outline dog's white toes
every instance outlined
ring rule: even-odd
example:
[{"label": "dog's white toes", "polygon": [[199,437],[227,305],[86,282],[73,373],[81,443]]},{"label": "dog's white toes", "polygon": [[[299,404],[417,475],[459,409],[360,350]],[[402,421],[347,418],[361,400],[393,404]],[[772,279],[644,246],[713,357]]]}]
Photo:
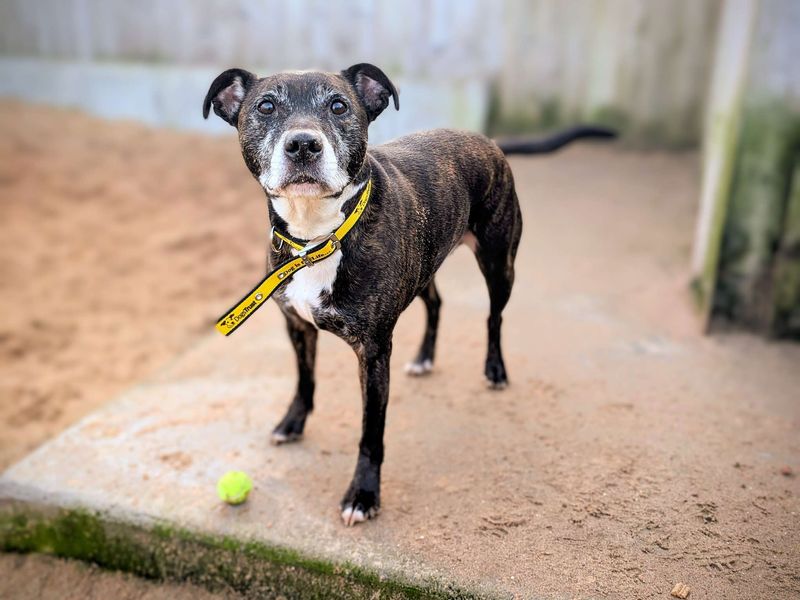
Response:
[{"label": "dog's white toes", "polygon": [[276,446],[287,443],[299,440],[301,437],[301,435],[295,434],[286,434],[279,432],[273,432],[270,437],[270,443]]},{"label": "dog's white toes", "polygon": [[342,512],[341,516],[345,526],[350,527],[354,526],[358,523],[366,521],[367,517],[364,512],[351,506],[347,506]]},{"label": "dog's white toes", "polygon": [[405,367],[405,371],[408,375],[413,376],[420,376],[425,375],[431,372],[433,367],[432,361],[428,359],[421,362],[415,362],[407,363]]},{"label": "dog's white toes", "polygon": [[502,390],[508,387],[508,381],[495,382],[487,378],[486,381],[487,387],[491,390]]}]

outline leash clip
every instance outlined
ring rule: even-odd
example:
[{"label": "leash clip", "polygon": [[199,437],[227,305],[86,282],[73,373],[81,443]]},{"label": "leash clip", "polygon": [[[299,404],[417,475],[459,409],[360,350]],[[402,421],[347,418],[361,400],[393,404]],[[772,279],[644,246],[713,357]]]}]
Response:
[{"label": "leash clip", "polygon": [[[324,243],[331,242],[331,252],[323,257],[324,258],[331,255],[336,251],[341,249],[341,241],[334,231],[327,238]],[[316,263],[307,255],[309,250],[319,249],[321,247],[318,245],[312,248],[306,248],[300,251],[297,256],[302,259],[303,262],[306,267],[312,267]]]}]

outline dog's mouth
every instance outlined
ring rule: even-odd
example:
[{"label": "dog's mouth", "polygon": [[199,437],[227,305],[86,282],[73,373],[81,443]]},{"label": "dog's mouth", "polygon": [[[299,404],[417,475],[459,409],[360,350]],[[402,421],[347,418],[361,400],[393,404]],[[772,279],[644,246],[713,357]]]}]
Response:
[{"label": "dog's mouth", "polygon": [[285,185],[280,190],[282,195],[294,197],[319,197],[325,195],[330,191],[325,185],[314,182],[297,182]]},{"label": "dog's mouth", "polygon": [[282,196],[301,197],[319,197],[331,195],[334,192],[328,184],[314,177],[304,174],[299,174],[290,178],[273,191]]}]

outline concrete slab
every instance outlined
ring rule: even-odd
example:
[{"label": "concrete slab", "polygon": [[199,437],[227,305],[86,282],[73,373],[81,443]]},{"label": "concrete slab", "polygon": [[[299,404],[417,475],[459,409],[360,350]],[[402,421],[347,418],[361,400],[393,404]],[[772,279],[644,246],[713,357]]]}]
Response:
[{"label": "concrete slab", "polygon": [[[231,339],[209,335],[170,366],[11,467],[0,479],[0,548],[67,554],[154,577],[178,577],[266,596],[307,597],[665,597],[678,580],[689,584],[696,598],[792,597],[797,592],[799,484],[784,467],[800,464],[800,348],[731,333],[708,339],[698,333],[685,283],[697,180],[692,156],[630,155],[583,147],[554,158],[513,161],[526,219],[515,291],[505,317],[504,345],[512,386],[501,394],[484,389],[482,371],[488,298],[471,254],[461,248],[448,260],[438,279],[444,301],[437,369],[428,377],[413,380],[402,373],[422,333],[422,309],[414,304],[396,329],[383,490],[383,512],[378,519],[349,530],[340,525],[337,504],[353,470],[361,418],[355,359],[343,343],[329,335],[320,337],[317,409],[300,444],[270,447],[267,436],[292,394],[295,370],[277,309],[267,306]],[[213,489],[217,477],[229,469],[246,470],[256,482],[250,501],[239,509],[220,504]]]},{"label": "concrete slab", "polygon": [[[207,121],[202,118],[201,105],[210,84],[219,73],[230,65],[208,67],[155,65],[148,63],[103,62],[99,63],[17,57],[0,57],[0,97],[8,97],[54,106],[73,108],[107,119],[132,119],[154,126],[225,135],[235,138],[235,130],[213,114]],[[370,127],[370,142],[380,143],[417,130],[441,127],[481,130],[485,124],[489,108],[489,86],[487,78],[479,75],[452,75],[446,77],[392,76],[403,97],[403,111],[388,111]],[[275,71],[265,67],[246,66],[261,77]]]}]

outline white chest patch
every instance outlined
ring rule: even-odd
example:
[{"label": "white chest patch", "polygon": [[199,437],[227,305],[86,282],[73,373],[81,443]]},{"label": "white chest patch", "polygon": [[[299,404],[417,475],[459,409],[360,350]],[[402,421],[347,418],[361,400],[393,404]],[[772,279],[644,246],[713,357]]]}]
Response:
[{"label": "white chest patch", "polygon": [[316,326],[313,312],[318,309],[320,304],[320,296],[322,292],[330,292],[332,288],[342,256],[341,251],[336,251],[334,254],[310,267],[306,267],[295,273],[285,290],[285,298],[302,318]]},{"label": "white chest patch", "polygon": [[[345,219],[342,209],[343,204],[361,190],[366,183],[362,183],[357,185],[348,184],[338,198],[294,198],[272,197],[271,202],[274,209],[287,224],[288,233],[299,238],[309,240],[314,244],[320,243],[340,226]],[[338,267],[342,258],[341,250],[335,253],[310,267],[306,267],[296,272],[285,288],[284,298],[304,320],[316,325],[314,314],[320,307],[320,295],[324,292],[330,292],[337,275]],[[299,253],[292,249],[295,256]]]}]

